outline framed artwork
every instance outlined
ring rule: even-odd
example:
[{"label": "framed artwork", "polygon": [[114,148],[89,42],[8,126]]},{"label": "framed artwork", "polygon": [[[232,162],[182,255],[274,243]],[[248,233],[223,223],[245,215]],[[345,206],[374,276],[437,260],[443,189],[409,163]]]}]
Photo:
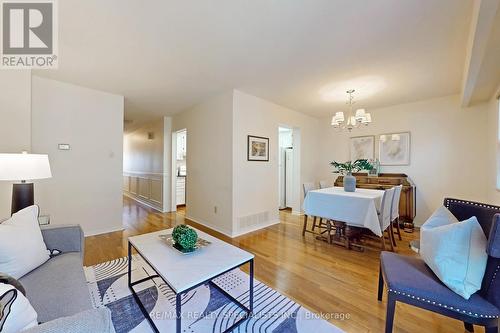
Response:
[{"label": "framed artwork", "polygon": [[402,132],[400,133],[395,133],[381,134],[379,138],[379,157],[380,165],[386,165],[384,166],[392,165],[396,166],[401,165],[410,165],[410,146],[411,142],[410,137],[410,132]]},{"label": "framed artwork", "polygon": [[247,161],[260,161],[269,162],[269,138],[264,137],[254,136],[248,135],[247,148]]},{"label": "framed artwork", "polygon": [[353,161],[360,159],[364,159],[373,160],[374,158],[375,140],[375,136],[362,136],[358,137],[350,137],[350,160]]}]

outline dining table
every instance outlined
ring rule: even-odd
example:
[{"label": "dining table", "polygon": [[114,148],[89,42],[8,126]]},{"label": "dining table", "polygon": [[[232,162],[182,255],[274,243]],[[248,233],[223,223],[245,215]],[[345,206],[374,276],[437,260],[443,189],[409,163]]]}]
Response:
[{"label": "dining table", "polygon": [[366,189],[356,188],[355,192],[346,192],[343,187],[331,187],[321,189],[308,191],[304,201],[304,211],[306,216],[311,216],[345,223],[348,226],[366,228],[370,230],[376,235],[380,237],[383,235],[383,230],[379,222],[378,213],[380,209],[384,192],[383,190]]}]

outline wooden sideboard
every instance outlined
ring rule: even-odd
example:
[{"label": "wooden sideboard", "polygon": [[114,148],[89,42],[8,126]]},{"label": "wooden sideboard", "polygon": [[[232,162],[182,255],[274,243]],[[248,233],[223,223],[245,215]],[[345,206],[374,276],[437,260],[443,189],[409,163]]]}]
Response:
[{"label": "wooden sideboard", "polygon": [[[388,173],[380,173],[379,176],[369,176],[365,173],[355,173],[354,175],[357,180],[356,187],[360,188],[384,190],[399,185],[403,185],[401,194],[399,210],[401,223],[408,223],[407,227],[413,228],[413,223],[416,213],[416,187],[406,174]],[[335,182],[335,186],[343,186],[343,176],[339,176]]]}]

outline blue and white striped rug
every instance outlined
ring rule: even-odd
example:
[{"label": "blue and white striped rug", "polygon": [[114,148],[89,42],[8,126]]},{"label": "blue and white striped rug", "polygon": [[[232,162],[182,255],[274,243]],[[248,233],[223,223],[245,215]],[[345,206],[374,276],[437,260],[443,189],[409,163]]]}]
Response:
[{"label": "blue and white striped rug", "polygon": [[[112,312],[112,318],[117,333],[134,332],[134,333],[153,332],[133,297],[127,285],[127,257],[84,268],[94,307],[108,307]],[[254,300],[254,315],[232,332],[244,333],[242,332],[304,333],[313,332],[318,333],[329,332],[338,333],[343,332],[327,321],[320,318],[303,307],[255,279]],[[222,332],[233,324],[243,314],[242,310],[213,287],[207,283],[185,294],[182,301],[182,331],[192,333],[209,333]],[[175,294],[158,278],[153,282],[149,281],[135,287],[138,294],[161,332],[175,332]],[[248,300],[249,276],[238,268],[213,281],[245,305]],[[133,257],[133,279],[137,280],[155,274],[149,266],[138,256]]]}]

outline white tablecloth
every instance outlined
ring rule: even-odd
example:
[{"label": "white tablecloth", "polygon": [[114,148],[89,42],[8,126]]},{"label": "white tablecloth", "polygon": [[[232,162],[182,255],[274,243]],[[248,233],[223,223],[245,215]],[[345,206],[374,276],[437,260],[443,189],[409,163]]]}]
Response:
[{"label": "white tablecloth", "polygon": [[313,190],[308,192],[304,201],[304,205],[305,215],[314,216],[340,221],[352,226],[363,227],[369,229],[379,236],[383,235],[380,225],[377,212],[380,208],[384,190],[361,189],[357,188],[355,192],[345,192],[342,187],[333,187],[317,190]]}]

